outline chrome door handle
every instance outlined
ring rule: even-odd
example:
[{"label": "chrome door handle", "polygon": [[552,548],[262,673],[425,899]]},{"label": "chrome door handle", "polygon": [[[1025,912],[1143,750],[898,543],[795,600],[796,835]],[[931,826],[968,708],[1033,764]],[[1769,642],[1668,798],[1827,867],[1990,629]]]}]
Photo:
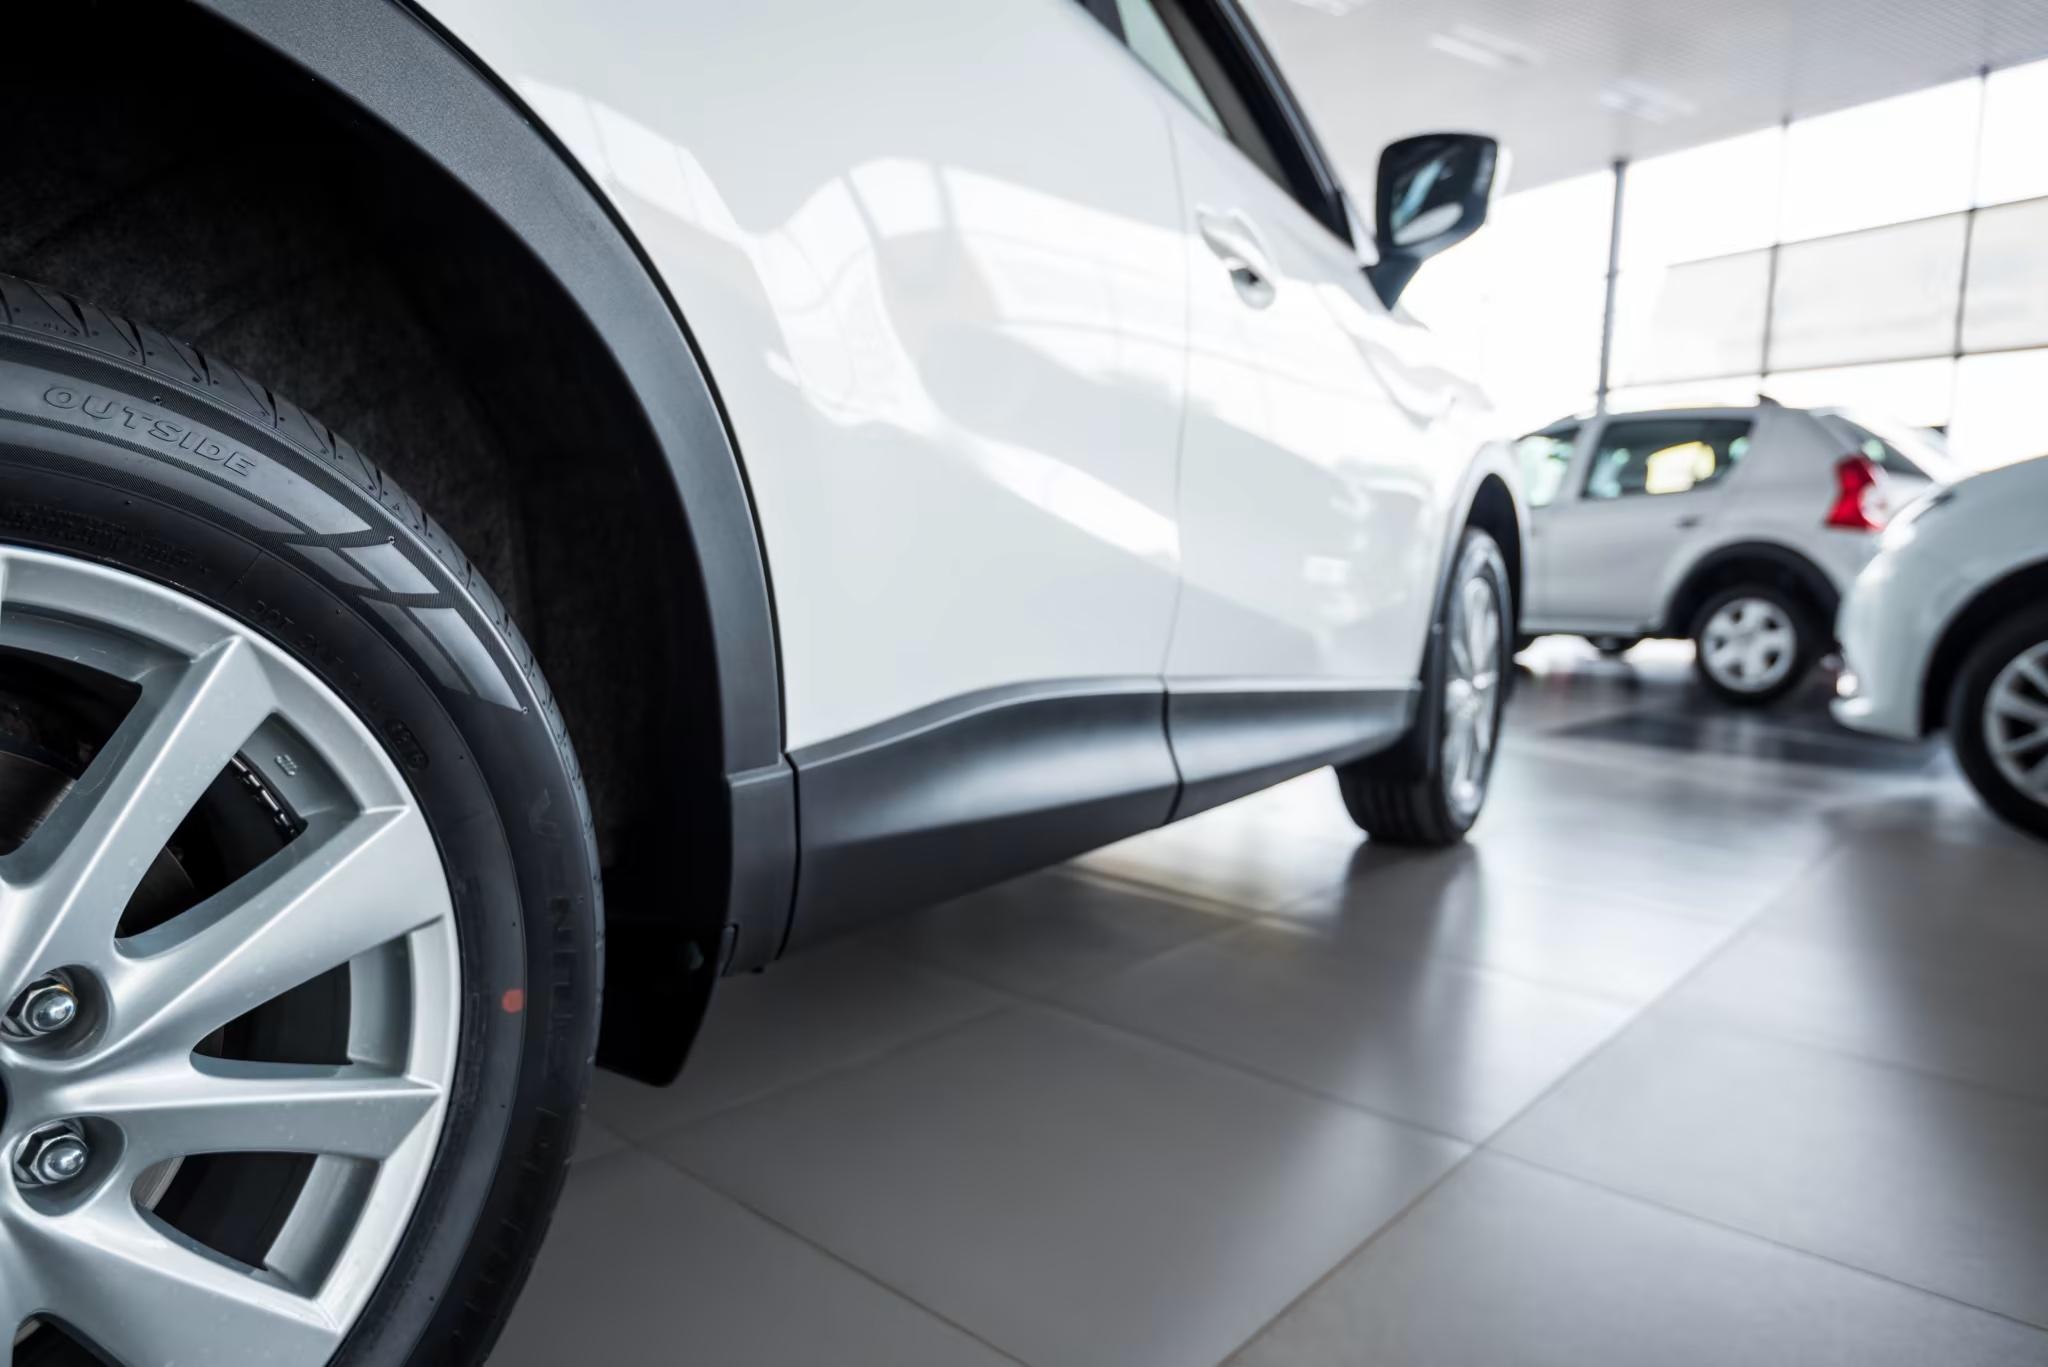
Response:
[{"label": "chrome door handle", "polygon": [[1272,303],[1276,294],[1272,268],[1255,232],[1242,215],[1198,209],[1195,214],[1196,223],[1203,240],[1226,268],[1240,297],[1251,307],[1264,308]]}]

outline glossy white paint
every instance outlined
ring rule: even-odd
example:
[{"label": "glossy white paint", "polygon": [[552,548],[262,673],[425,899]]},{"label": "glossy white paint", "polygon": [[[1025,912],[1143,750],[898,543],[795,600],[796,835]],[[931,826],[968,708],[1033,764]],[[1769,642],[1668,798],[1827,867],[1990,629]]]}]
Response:
[{"label": "glossy white paint", "polygon": [[[1883,536],[1881,551],[1858,578],[1844,603],[1837,629],[1855,691],[1834,703],[1835,716],[1846,725],[1903,739],[1924,735],[1925,687],[1929,664],[1947,628],[1980,592],[2018,570],[2048,562],[2048,457],[1978,474],[1907,510]],[[1937,714],[1946,700],[1935,699]]]},{"label": "glossy white paint", "polygon": [[[1370,290],[1355,247],[1335,236],[1235,148],[1175,101],[1169,100],[1187,210],[1191,345],[1179,499],[1184,582],[1168,665],[1169,677],[1315,678],[1391,688],[1414,680],[1431,616],[1444,525],[1479,442],[1473,423],[1483,410],[1478,391],[1445,368],[1429,365],[1430,338],[1416,324],[1390,315]],[[1248,287],[1244,257],[1259,281]]]},{"label": "glossy white paint", "polygon": [[[1035,680],[1192,673],[1405,682],[1414,677],[1454,503],[1471,491],[1477,393],[1431,362],[1428,338],[1381,308],[1360,279],[1357,258],[1183,107],[1073,0],[962,6],[949,0],[758,0],[747,5],[681,0],[430,0],[429,9],[529,104],[608,195],[648,251],[691,326],[733,424],[761,523],[779,620],[788,746],[803,747],[959,694]],[[1234,292],[1193,218],[1207,204],[1243,213],[1279,270],[1274,306],[1256,311]]]}]

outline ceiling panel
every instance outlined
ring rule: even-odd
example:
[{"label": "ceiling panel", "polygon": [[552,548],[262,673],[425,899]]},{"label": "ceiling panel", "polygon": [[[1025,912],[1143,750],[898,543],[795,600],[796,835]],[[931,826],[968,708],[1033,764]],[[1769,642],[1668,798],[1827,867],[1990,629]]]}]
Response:
[{"label": "ceiling panel", "polygon": [[1523,188],[1599,168],[1617,158],[1646,156],[1970,75],[1981,69],[2048,57],[2048,0],[1573,0],[1246,0],[1350,183],[1369,184],[1379,147],[1397,137],[1438,128],[1464,128],[1500,135],[1514,152],[1513,185]]}]

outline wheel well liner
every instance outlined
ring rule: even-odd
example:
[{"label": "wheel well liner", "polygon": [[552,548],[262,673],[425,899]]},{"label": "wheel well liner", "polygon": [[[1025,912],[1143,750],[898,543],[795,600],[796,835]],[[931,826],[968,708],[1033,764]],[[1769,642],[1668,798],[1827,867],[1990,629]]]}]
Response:
[{"label": "wheel well liner", "polygon": [[1932,733],[1945,727],[1949,693],[1965,658],[1980,639],[2015,610],[2048,604],[2048,559],[2020,567],[1979,590],[1949,621],[1929,657],[1921,688],[1920,719],[1923,733]]},{"label": "wheel well liner", "polygon": [[[564,706],[604,834],[610,973],[602,1061],[651,1081],[679,1069],[716,968],[764,963],[786,932],[795,857],[793,781],[784,756],[780,677],[771,588],[742,466],[715,389],[673,300],[608,201],[517,99],[427,18],[393,0],[189,0],[140,12],[105,5],[91,99],[66,76],[29,70],[7,93],[24,154],[0,178],[13,212],[0,225],[0,266],[150,319],[254,373],[336,425],[428,503],[510,602]],[[166,115],[161,72],[198,70],[264,118],[239,128],[197,103],[178,119]]]},{"label": "wheel well liner", "polygon": [[1820,566],[1796,550],[1771,542],[1744,542],[1716,549],[1691,568],[1671,596],[1660,625],[1660,635],[1683,636],[1690,632],[1693,620],[1712,595],[1739,583],[1760,579],[1784,588],[1804,598],[1819,615],[1831,634],[1841,597]]},{"label": "wheel well liner", "polygon": [[1523,589],[1524,567],[1521,522],[1513,496],[1504,480],[1498,474],[1488,474],[1477,488],[1467,515],[1466,525],[1477,527],[1489,533],[1500,547],[1507,568],[1514,607],[1515,620],[1510,625],[1510,636],[1518,633],[1524,602]]}]

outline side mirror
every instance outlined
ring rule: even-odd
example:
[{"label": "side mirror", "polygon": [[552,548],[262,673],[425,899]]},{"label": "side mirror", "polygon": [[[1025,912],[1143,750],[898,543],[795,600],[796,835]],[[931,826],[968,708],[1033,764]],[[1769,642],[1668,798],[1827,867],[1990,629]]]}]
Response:
[{"label": "side mirror", "polygon": [[1407,138],[1391,144],[1382,152],[1378,175],[1374,245],[1380,259],[1366,271],[1381,301],[1391,309],[1424,261],[1471,236],[1486,220],[1500,159],[1497,140],[1474,134],[1434,133]]}]

